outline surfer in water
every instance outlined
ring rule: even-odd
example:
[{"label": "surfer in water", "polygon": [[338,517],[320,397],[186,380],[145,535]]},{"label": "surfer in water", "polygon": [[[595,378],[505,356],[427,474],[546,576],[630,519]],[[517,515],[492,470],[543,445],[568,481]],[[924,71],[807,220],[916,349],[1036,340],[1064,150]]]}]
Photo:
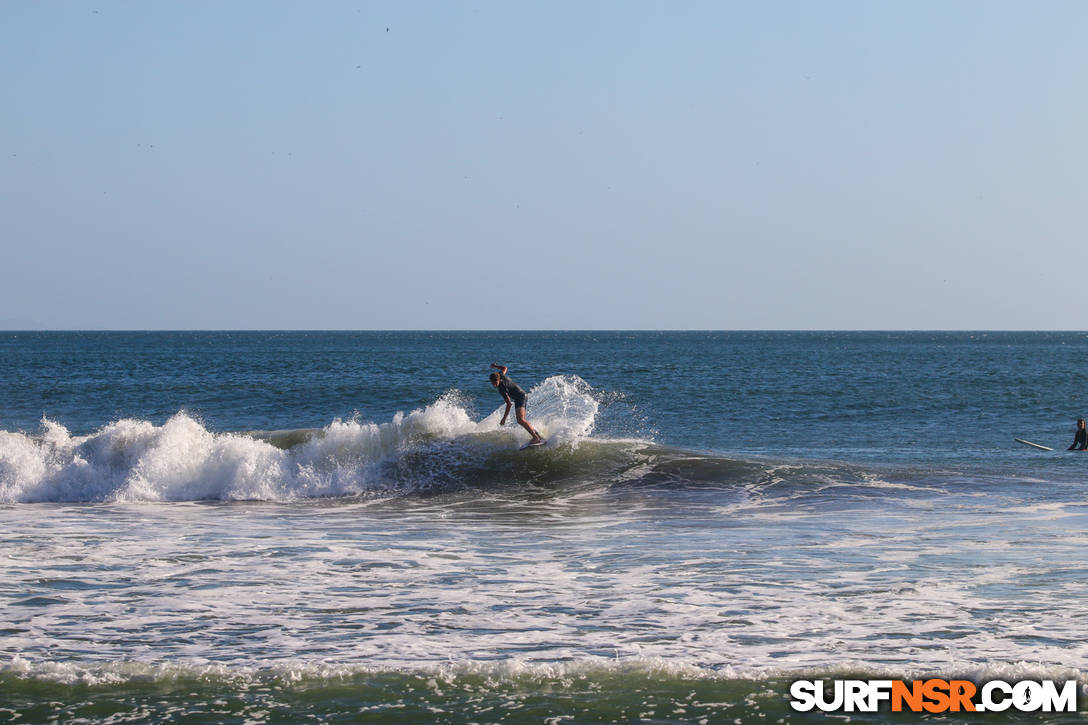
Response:
[{"label": "surfer in water", "polygon": [[1074,443],[1066,450],[1071,450],[1083,451],[1088,449],[1088,429],[1086,429],[1086,422],[1084,418],[1078,418],[1077,423],[1077,428]]},{"label": "surfer in water", "polygon": [[508,416],[512,405],[514,405],[517,421],[532,437],[530,445],[543,444],[545,441],[527,420],[525,416],[527,397],[525,391],[506,375],[508,367],[492,363],[490,367],[499,370],[490,374],[491,385],[497,389],[507,405],[499,425],[505,425]]}]

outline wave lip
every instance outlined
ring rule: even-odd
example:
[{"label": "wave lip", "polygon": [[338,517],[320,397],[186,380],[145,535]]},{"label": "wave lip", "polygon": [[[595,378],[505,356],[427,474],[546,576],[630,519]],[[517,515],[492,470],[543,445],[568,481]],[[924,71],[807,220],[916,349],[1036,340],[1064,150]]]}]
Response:
[{"label": "wave lip", "polygon": [[[463,396],[453,390],[424,408],[397,414],[386,423],[335,420],[323,428],[243,433],[213,432],[183,410],[159,426],[145,420],[123,419],[109,424],[88,436],[73,436],[59,423],[43,419],[40,435],[0,431],[0,503],[65,502],[139,502],[209,500],[274,500],[353,495],[384,491],[403,492],[424,491],[456,484],[463,473],[494,468],[492,459],[517,447],[526,435],[515,424],[500,428],[501,407],[480,421],[473,421]],[[593,390],[577,376],[557,376],[545,380],[531,390],[534,425],[561,446],[575,447],[593,431],[599,406]]]}]

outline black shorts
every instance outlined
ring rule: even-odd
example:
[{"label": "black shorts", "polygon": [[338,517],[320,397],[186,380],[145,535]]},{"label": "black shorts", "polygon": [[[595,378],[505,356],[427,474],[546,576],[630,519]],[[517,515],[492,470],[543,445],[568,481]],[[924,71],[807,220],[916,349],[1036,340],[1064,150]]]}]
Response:
[{"label": "black shorts", "polygon": [[514,404],[515,410],[521,409],[522,410],[526,409],[527,405],[527,396],[522,395],[516,397],[512,395],[511,398]]}]

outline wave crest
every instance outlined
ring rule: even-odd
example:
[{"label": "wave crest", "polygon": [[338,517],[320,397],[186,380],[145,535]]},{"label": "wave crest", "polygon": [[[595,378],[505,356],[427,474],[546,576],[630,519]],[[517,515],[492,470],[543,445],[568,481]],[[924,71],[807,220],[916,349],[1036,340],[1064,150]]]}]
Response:
[{"label": "wave crest", "polygon": [[[200,500],[285,500],[314,497],[354,495],[377,491],[423,491],[455,484],[479,482],[481,470],[495,471],[494,457],[508,456],[528,438],[511,420],[505,428],[498,426],[502,406],[480,421],[472,420],[465,397],[453,390],[424,408],[397,414],[386,423],[335,420],[323,428],[234,433],[209,431],[199,420],[182,410],[160,426],[146,420],[124,419],[109,424],[88,436],[74,436],[58,422],[43,419],[40,435],[0,431],[0,503],[96,501],[129,502]],[[591,387],[577,376],[556,376],[543,381],[529,392],[533,425],[559,445],[572,450],[593,431],[599,405]]]}]

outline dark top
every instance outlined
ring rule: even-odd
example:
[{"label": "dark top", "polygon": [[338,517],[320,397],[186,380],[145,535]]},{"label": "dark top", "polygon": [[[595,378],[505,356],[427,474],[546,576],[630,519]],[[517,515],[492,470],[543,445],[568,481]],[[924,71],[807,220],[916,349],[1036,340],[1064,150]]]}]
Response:
[{"label": "dark top", "polygon": [[1083,450],[1088,449],[1088,429],[1078,429],[1073,443],[1067,450]]},{"label": "dark top", "polygon": [[523,407],[525,403],[527,396],[524,390],[516,383],[506,375],[500,374],[497,389],[503,395],[504,400],[508,397],[513,401],[516,407]]}]

